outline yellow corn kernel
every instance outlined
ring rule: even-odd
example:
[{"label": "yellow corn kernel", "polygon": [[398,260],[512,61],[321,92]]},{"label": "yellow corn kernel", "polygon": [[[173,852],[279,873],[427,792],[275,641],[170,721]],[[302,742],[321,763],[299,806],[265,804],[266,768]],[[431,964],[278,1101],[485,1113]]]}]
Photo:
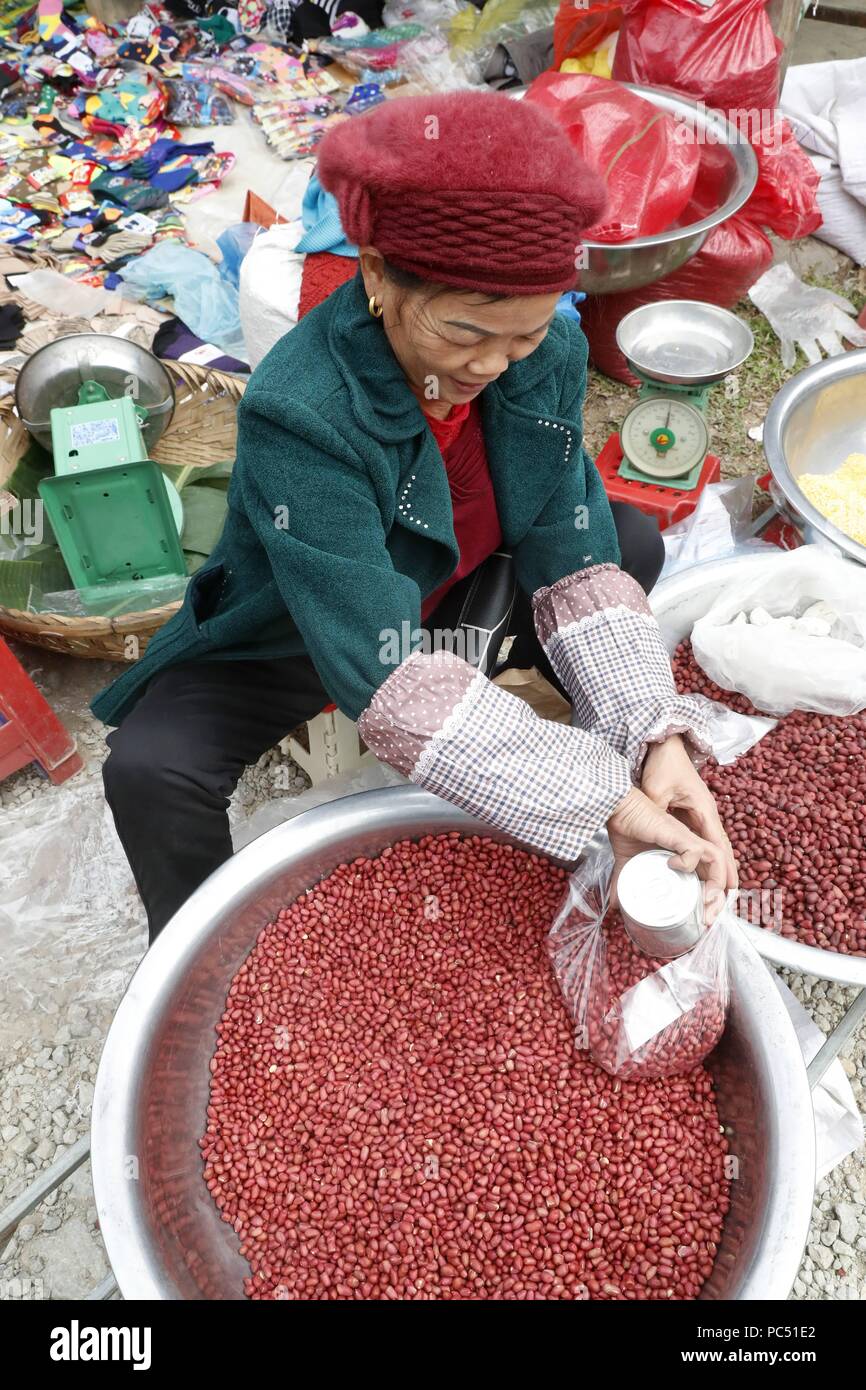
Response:
[{"label": "yellow corn kernel", "polygon": [[798,482],[802,492],[818,511],[849,537],[866,547],[866,454],[856,452],[849,455],[838,469],[829,474],[805,474],[799,477]]}]

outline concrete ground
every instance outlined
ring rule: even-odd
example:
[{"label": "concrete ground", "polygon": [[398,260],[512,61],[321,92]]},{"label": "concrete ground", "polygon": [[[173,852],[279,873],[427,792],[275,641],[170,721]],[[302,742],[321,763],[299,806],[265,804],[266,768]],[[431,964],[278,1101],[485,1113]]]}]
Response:
[{"label": "concrete ground", "polygon": [[[801,22],[793,45],[791,62],[795,64],[810,63],[862,57],[866,56],[866,27],[852,24],[838,24],[809,18],[808,14]],[[862,16],[864,12],[863,0],[832,0],[835,7]]]}]

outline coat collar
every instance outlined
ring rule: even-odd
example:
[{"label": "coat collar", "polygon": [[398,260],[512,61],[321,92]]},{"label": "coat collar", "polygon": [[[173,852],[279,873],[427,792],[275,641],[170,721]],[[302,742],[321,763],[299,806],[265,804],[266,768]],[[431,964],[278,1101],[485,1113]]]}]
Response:
[{"label": "coat collar", "polygon": [[[362,430],[385,443],[394,443],[424,433],[427,427],[423,412],[407,381],[380,322],[370,315],[362,277],[359,270],[353,279],[331,295],[332,311],[329,335],[331,353],[345,383],[357,423]],[[532,400],[521,400],[551,374],[558,356],[557,335],[553,333],[529,357],[511,365],[492,387],[487,388],[484,395],[492,394],[500,406],[521,405],[531,414]]]}]

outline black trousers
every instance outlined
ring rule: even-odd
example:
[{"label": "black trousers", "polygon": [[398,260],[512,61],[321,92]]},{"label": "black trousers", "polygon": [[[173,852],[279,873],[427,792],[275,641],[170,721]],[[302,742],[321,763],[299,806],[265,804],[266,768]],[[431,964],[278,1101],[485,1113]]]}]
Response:
[{"label": "black trousers", "polygon": [[[151,942],[193,891],[233,853],[226,807],[243,771],[295,727],[318,714],[330,700],[309,657],[303,656],[261,661],[234,660],[179,663],[154,676],[123,724],[108,735],[109,756],[103,768],[105,794],[147,914]],[[649,593],[665,559],[662,540],[654,521],[626,504],[612,504],[624,567]],[[529,597],[518,591],[507,631],[515,637],[506,665],[524,668],[535,665],[561,690],[535,635]],[[450,629],[460,598],[454,587],[427,621],[428,629]]]}]

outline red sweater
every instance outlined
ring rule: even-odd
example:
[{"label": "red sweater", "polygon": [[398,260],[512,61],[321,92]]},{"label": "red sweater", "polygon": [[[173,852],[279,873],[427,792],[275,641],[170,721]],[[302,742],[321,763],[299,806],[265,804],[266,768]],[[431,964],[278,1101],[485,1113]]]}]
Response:
[{"label": "red sweater", "polygon": [[454,531],[460,553],[458,565],[451,577],[423,601],[421,612],[422,622],[434,610],[451,587],[482,563],[503,542],[492,482],[487,462],[482,429],[480,405],[477,398],[463,405],[453,406],[447,419],[441,420],[427,415],[427,420],[441,452],[447,473],[452,502]]}]

